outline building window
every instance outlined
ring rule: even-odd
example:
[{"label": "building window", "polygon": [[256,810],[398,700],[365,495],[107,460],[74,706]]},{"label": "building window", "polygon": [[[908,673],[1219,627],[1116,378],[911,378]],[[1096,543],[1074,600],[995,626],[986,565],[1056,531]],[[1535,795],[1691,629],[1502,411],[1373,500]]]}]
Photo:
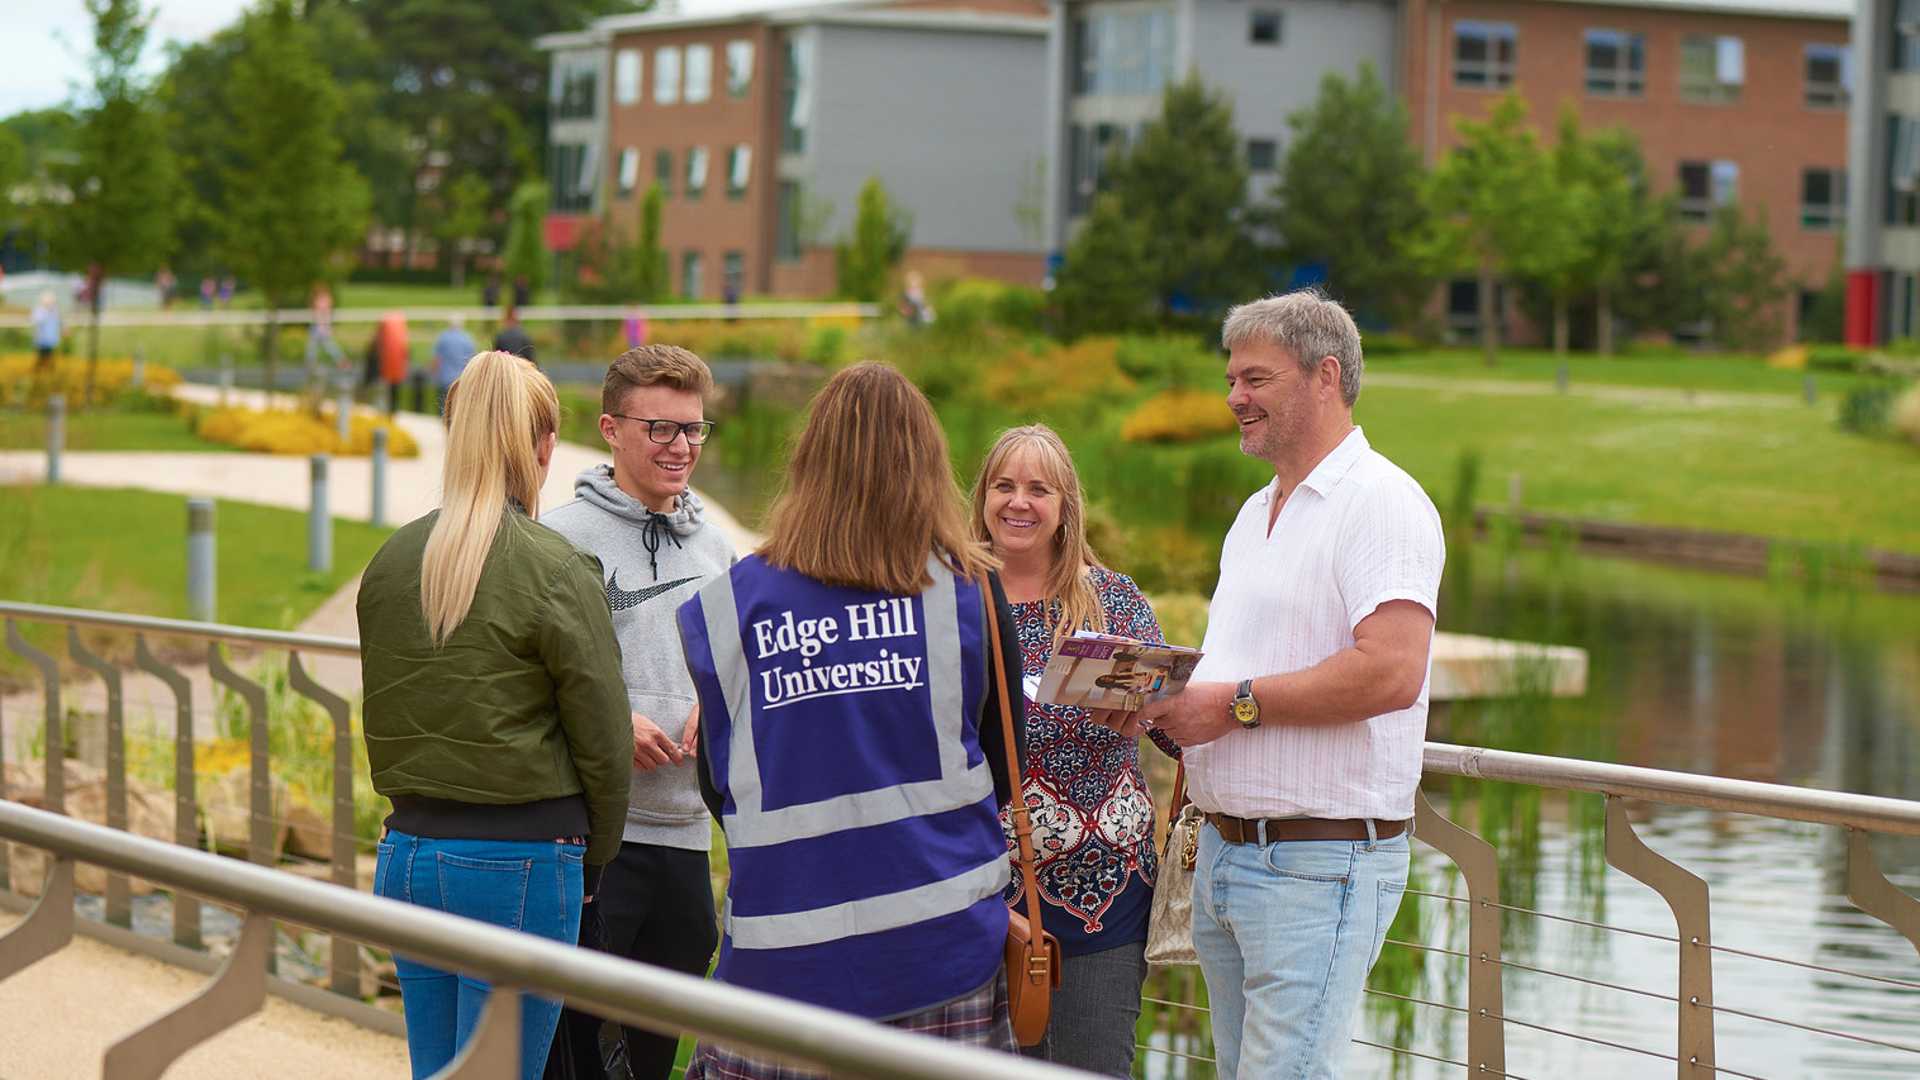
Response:
[{"label": "building window", "polygon": [[1281,42],[1282,18],[1280,11],[1266,10],[1254,10],[1249,13],[1249,42],[1258,45],[1276,45]]},{"label": "building window", "polygon": [[[1070,30],[1075,94],[1101,96],[1157,96],[1171,80],[1173,61],[1173,15],[1171,5],[1103,10],[1097,8],[1075,16]],[[1277,42],[1279,31],[1278,13],[1265,12],[1273,17],[1273,31]]]},{"label": "building window", "polygon": [[730,251],[723,254],[723,294],[730,302],[737,301],[744,292],[744,280],[745,274],[744,255],[737,251]]},{"label": "building window", "polygon": [[1920,70],[1920,0],[1897,0],[1893,18],[1894,26],[1889,38],[1892,49],[1890,65],[1892,71],[1911,71]]},{"label": "building window", "polygon": [[589,146],[580,144],[556,143],[550,148],[548,174],[552,189],[552,209],[559,213],[585,212],[591,209],[594,188],[593,155]]},{"label": "building window", "polygon": [[703,194],[707,179],[708,165],[708,150],[704,147],[693,147],[688,152],[686,163],[686,173],[685,196],[690,199],[697,199]]},{"label": "building window", "polygon": [[799,227],[801,188],[797,182],[782,181],[778,184],[776,242],[775,256],[782,261],[794,261],[801,257]]},{"label": "building window", "polygon": [[754,58],[754,42],[746,40],[730,41],[726,46],[727,86],[729,95],[734,98],[746,97],[751,86]]},{"label": "building window", "polygon": [[637,49],[623,49],[616,54],[614,72],[616,105],[632,105],[640,102],[642,82],[642,55]]},{"label": "building window", "polygon": [[1685,221],[1704,222],[1709,221],[1716,209],[1733,204],[1737,200],[1739,168],[1736,162],[1720,160],[1708,162],[1681,162],[1679,166],[1679,197],[1677,208],[1680,218]]},{"label": "building window", "polygon": [[1105,174],[1109,157],[1117,150],[1123,149],[1129,142],[1127,128],[1114,124],[1071,125],[1069,131],[1069,215],[1078,216],[1090,211],[1096,196],[1105,186]]},{"label": "building window", "polygon": [[1276,169],[1278,146],[1276,139],[1248,139],[1246,147],[1247,164],[1250,172],[1258,174],[1271,172]]},{"label": "building window", "polygon": [[654,63],[654,103],[659,104],[671,104],[679,101],[681,70],[680,59],[681,55],[678,46],[669,46],[656,49]]},{"label": "building window", "polygon": [[1739,37],[1691,35],[1682,39],[1680,66],[1680,93],[1683,100],[1696,103],[1721,104],[1739,102],[1744,81],[1744,43]]},{"label": "building window", "polygon": [[671,195],[674,187],[674,159],[672,151],[668,149],[657,149],[655,156],[655,183],[660,189],[663,197]]},{"label": "building window", "polygon": [[1844,170],[1824,168],[1811,168],[1803,170],[1801,206],[1802,228],[1820,230],[1838,229],[1844,224],[1847,194],[1846,187],[1846,174]]},{"label": "building window", "polygon": [[702,257],[700,252],[690,250],[683,253],[682,264],[682,297],[688,299],[699,299],[702,294]]},{"label": "building window", "polygon": [[1645,35],[1615,30],[1591,29],[1585,32],[1586,86],[1588,93],[1601,96],[1640,97],[1645,93]]},{"label": "building window", "polygon": [[751,147],[746,144],[738,144],[730,148],[728,162],[727,189],[728,197],[737,199],[744,197],[748,187],[751,168]]},{"label": "building window", "polygon": [[782,143],[783,152],[804,153],[806,148],[806,134],[810,116],[812,72],[812,50],[803,42],[789,35],[785,42],[782,85],[784,125]]},{"label": "building window", "polygon": [[712,87],[712,47],[705,44],[696,44],[685,47],[685,85],[684,100],[689,103],[701,103],[710,99]]},{"label": "building window", "polygon": [[597,71],[593,63],[575,62],[555,65],[550,97],[553,118],[558,120],[591,119],[596,115]]},{"label": "building window", "polygon": [[636,148],[624,148],[619,158],[617,191],[620,198],[630,198],[637,186],[640,164],[640,151]]},{"label": "building window", "polygon": [[1822,108],[1844,108],[1849,104],[1850,94],[1849,64],[1846,46],[1830,44],[1811,44],[1805,47],[1805,101],[1808,106]]},{"label": "building window", "polygon": [[1517,49],[1517,33],[1513,24],[1463,20],[1455,22],[1453,73],[1454,86],[1463,88],[1498,89],[1512,86]]}]

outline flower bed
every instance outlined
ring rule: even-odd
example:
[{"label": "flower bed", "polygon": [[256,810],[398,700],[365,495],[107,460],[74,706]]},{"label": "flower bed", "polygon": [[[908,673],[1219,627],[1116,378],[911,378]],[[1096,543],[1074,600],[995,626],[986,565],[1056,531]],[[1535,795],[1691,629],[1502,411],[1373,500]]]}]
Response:
[{"label": "flower bed", "polygon": [[349,434],[344,442],[340,439],[332,410],[328,407],[317,414],[295,410],[260,410],[232,407],[208,409],[194,415],[194,432],[202,438],[249,451],[293,455],[324,453],[345,456],[370,456],[375,429],[388,431],[388,454],[394,458],[418,457],[419,445],[404,429],[370,413],[354,413],[350,418]]}]

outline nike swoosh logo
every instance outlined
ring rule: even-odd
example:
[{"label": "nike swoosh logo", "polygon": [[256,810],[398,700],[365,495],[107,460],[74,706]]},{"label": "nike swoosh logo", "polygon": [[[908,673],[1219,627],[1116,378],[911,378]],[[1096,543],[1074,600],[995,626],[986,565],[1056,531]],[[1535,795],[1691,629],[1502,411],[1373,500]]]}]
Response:
[{"label": "nike swoosh logo", "polygon": [[649,600],[686,584],[698,581],[698,577],[685,577],[671,581],[657,584],[641,590],[631,591],[620,589],[617,585],[617,569],[606,583],[604,591],[611,610],[618,612],[634,608]]}]

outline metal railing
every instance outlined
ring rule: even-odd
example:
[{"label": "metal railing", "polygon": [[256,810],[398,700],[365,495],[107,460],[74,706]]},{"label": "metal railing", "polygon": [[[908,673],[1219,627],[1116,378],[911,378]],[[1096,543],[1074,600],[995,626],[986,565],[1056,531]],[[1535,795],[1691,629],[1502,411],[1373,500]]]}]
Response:
[{"label": "metal railing", "polygon": [[[1714,957],[1732,956],[1920,992],[1920,964],[1909,979],[1714,944],[1707,882],[1646,846],[1626,812],[1626,799],[1835,826],[1846,829],[1846,895],[1863,912],[1899,931],[1920,952],[1920,902],[1890,882],[1874,860],[1871,833],[1920,837],[1920,802],[1429,742],[1424,762],[1427,775],[1503,782],[1604,796],[1605,862],[1658,894],[1675,920],[1672,934],[1612,925],[1502,901],[1496,848],[1437,811],[1423,791],[1416,798],[1415,836],[1457,866],[1465,894],[1408,889],[1408,903],[1439,904],[1468,913],[1465,950],[1425,941],[1389,940],[1387,946],[1466,963],[1464,1004],[1371,988],[1376,997],[1466,1020],[1465,1060],[1359,1039],[1388,1053],[1460,1067],[1472,1075],[1507,1076],[1506,1043],[1509,1028],[1606,1047],[1672,1065],[1679,1077],[1752,1076],[1716,1063],[1716,1018],[1726,1015],[1909,1055],[1920,1069],[1920,1040],[1881,1039],[1719,1003],[1714,996]],[[176,844],[194,847],[191,680],[154,654],[147,639],[158,634],[204,642],[210,679],[234,692],[249,715],[250,862],[272,861],[271,830],[281,826],[269,802],[265,688],[234,670],[219,650],[221,643],[287,651],[290,689],[323,707],[331,723],[333,778],[329,879],[353,887],[358,839],[354,834],[354,738],[348,701],[315,682],[301,658],[307,654],[357,656],[352,640],[0,601],[10,648],[39,667],[45,691],[45,755],[50,762],[62,757],[59,663],[20,636],[20,620],[66,625],[71,658],[105,683],[107,824],[125,826],[124,723],[120,671],[81,641],[80,627],[133,635],[137,663],[168,687],[174,705]],[[1505,918],[1543,919],[1636,938],[1673,950],[1672,993],[1561,971],[1507,957],[1501,947]],[[1555,1026],[1505,1004],[1505,974],[1512,970],[1672,1004],[1676,1038],[1671,1047],[1648,1047]],[[359,941],[381,944],[392,939],[377,932],[397,918],[384,906],[377,921],[331,921],[304,907],[292,914],[261,892],[219,894],[267,917],[282,917],[334,933],[329,987],[355,1000],[361,991]],[[174,878],[157,863],[128,867],[136,849],[113,847],[95,836],[92,847],[52,849],[109,868],[106,921],[127,926],[126,873],[175,884],[188,893],[222,884],[213,877]],[[714,1017],[678,1009],[653,1013],[652,1028],[688,1030],[777,1050],[767,1039],[782,1025],[717,1030]],[[610,1017],[637,1016],[655,1004],[633,985],[630,996],[596,996],[612,983],[594,982],[594,993],[575,999],[575,987],[556,991]],[[0,832],[29,843],[83,838],[1,806]],[[198,949],[198,912],[187,898],[175,905],[174,941]],[[272,871],[199,855],[181,864],[207,875],[214,864],[242,872],[250,890]],[[475,972],[498,973],[503,984],[547,995],[555,986],[528,978],[524,969],[477,966]],[[592,966],[615,962],[544,944],[590,966],[563,970],[606,980],[617,969]],[[48,769],[44,802],[51,811],[62,809],[61,769]],[[140,841],[139,858],[188,857],[179,847]],[[1141,1052],[1206,1063],[1206,1054],[1144,1044]],[[1156,1006],[1204,1012],[1204,1004],[1149,998]],[[722,1000],[690,997],[681,982],[672,982],[676,1004]],[[859,1071],[852,1059],[806,1058]],[[6,969],[10,937],[0,942],[0,978]],[[0,845],[0,888],[6,885],[5,845]],[[15,836],[16,820],[43,831]],[[1010,1064],[995,1058],[996,1075],[1011,1075]],[[401,943],[420,955],[454,956]],[[242,931],[242,946],[263,949]]]},{"label": "metal railing", "polygon": [[1058,1080],[1083,1074],[1015,1056],[895,1030],[838,1012],[618,958],[397,901],[354,892],[0,800],[0,836],[55,853],[41,898],[26,918],[0,939],[0,980],[61,949],[74,936],[74,863],[97,864],[242,908],[246,916],[238,941],[219,973],[201,994],[109,1047],[102,1066],[102,1080],[157,1077],[186,1051],[259,1010],[264,999],[272,919],[283,919],[405,952],[433,965],[485,979],[493,989],[480,1023],[459,1056],[438,1076],[471,1080],[519,1077],[520,994],[559,999],[621,1023],[748,1047],[786,1061],[862,1075],[954,1080],[990,1076],[1026,1080]]},{"label": "metal railing", "polygon": [[[697,320],[756,320],[830,318],[871,319],[881,314],[882,306],[869,303],[755,302],[732,305],[721,303],[637,306],[650,322]],[[311,307],[274,310],[140,310],[103,312],[100,322],[103,327],[258,327],[272,323],[282,326],[306,325],[314,321]],[[405,304],[334,309],[331,319],[336,324],[378,323],[392,310],[402,310],[411,319],[442,322],[454,316],[477,322],[497,319],[504,308],[477,306],[418,306]],[[515,309],[521,322],[574,321],[619,321],[635,310],[630,305],[542,305]],[[28,328],[32,322],[29,315],[0,315],[0,329]],[[91,323],[82,313],[73,313],[72,324],[77,326]]]}]

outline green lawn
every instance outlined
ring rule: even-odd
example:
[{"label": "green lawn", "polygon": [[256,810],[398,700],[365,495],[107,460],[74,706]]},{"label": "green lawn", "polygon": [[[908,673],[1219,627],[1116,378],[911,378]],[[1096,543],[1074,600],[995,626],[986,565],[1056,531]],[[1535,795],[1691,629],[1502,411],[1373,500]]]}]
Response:
[{"label": "green lawn", "polygon": [[[77,451],[224,451],[232,448],[198,438],[188,428],[185,417],[167,412],[100,410],[70,412],[66,418],[65,447]],[[0,411],[0,450],[41,450],[45,448],[47,422],[43,412]]]},{"label": "green lawn", "polygon": [[1478,350],[1438,350],[1367,358],[1368,374],[1402,374],[1551,383],[1562,360],[1568,365],[1570,385],[1630,386],[1797,395],[1802,392],[1804,376],[1812,373],[1822,395],[1840,393],[1873,378],[1837,371],[1796,371],[1770,367],[1762,358],[1738,354],[1689,353],[1666,351],[1603,357],[1587,353],[1572,353],[1563,358],[1540,350],[1503,350],[1495,367],[1485,367]]},{"label": "green lawn", "polygon": [[1835,426],[1832,401],[1815,408],[1740,407],[1700,408],[1679,404],[1625,403],[1551,395],[1517,397],[1375,386],[1364,391],[1356,413],[1373,445],[1414,474],[1442,506],[1452,498],[1461,454],[1475,451],[1481,456],[1480,504],[1504,504],[1510,474],[1521,474],[1526,508],[1574,516],[1733,531],[1826,544],[1859,544],[1920,553],[1920,446],[1849,434]]},{"label": "green lawn", "polygon": [[[137,490],[31,486],[0,486],[0,597],[14,601],[128,612],[186,618],[185,497]],[[315,575],[306,570],[306,515],[298,512],[221,499],[216,510],[218,622],[286,630],[295,626],[363,567],[390,531],[357,522],[335,520],[332,573]],[[0,652],[0,684],[25,672],[24,661],[10,652]],[[47,626],[27,626],[28,638],[44,649],[60,643],[62,634]]]}]

